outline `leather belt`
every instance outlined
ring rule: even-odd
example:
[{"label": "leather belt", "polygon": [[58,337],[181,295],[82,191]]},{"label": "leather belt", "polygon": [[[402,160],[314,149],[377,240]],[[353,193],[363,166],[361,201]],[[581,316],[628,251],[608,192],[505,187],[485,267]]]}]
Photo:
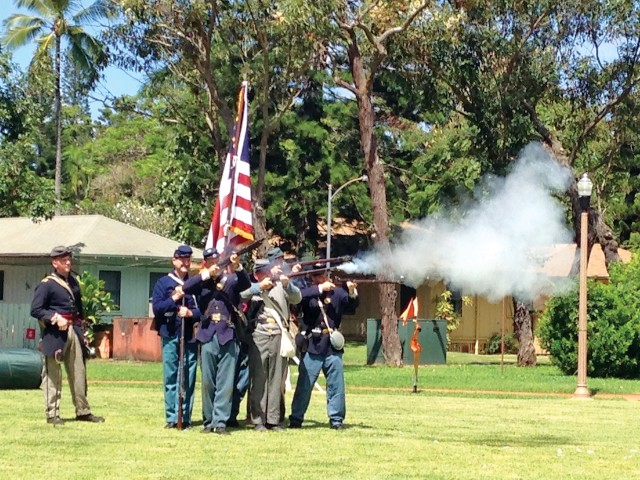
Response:
[{"label": "leather belt", "polygon": [[257,323],[262,325],[265,324],[275,325],[277,323],[275,319],[271,317],[269,317],[265,319],[258,319]]},{"label": "leather belt", "polygon": [[82,325],[82,320],[76,314],[64,313],[60,313],[59,315],[66,319],[71,321],[74,325]]}]

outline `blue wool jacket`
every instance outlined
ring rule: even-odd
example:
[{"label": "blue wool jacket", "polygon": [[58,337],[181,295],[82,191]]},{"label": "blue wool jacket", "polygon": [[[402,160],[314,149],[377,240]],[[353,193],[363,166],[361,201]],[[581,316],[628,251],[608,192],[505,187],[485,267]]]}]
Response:
[{"label": "blue wool jacket", "polygon": [[[185,294],[182,300],[175,302],[171,297],[175,288],[180,284],[176,280],[169,275],[165,275],[157,281],[152,294],[152,305],[155,321],[158,329],[158,333],[161,337],[168,338],[179,338],[181,333],[182,318],[177,316],[178,309],[183,305],[192,311],[193,315],[192,317],[185,318],[185,341],[194,342],[193,333],[194,323],[200,320],[201,312],[198,307],[195,296],[190,294]],[[188,281],[188,276],[184,281]],[[173,272],[176,277],[178,276]]]},{"label": "blue wool jacket", "polygon": [[251,286],[250,280],[245,270],[241,270],[232,274],[226,274],[221,278],[204,280],[198,275],[187,280],[183,288],[185,292],[198,295],[201,308],[204,312],[200,319],[200,325],[196,339],[202,343],[210,342],[215,334],[220,345],[224,345],[233,339],[235,333],[233,320],[236,315],[233,307],[239,307],[241,302],[240,293]]},{"label": "blue wool jacket", "polygon": [[353,310],[360,304],[358,298],[353,298],[349,296],[348,291],[345,287],[338,287],[331,291],[320,293],[318,285],[313,285],[309,287],[301,289],[302,296],[301,309],[303,313],[305,325],[307,326],[307,336],[311,332],[307,349],[309,353],[324,355],[335,352],[329,341],[329,334],[325,331],[327,328],[320,304],[322,304],[330,328],[335,329],[339,329],[342,317],[346,309]]}]

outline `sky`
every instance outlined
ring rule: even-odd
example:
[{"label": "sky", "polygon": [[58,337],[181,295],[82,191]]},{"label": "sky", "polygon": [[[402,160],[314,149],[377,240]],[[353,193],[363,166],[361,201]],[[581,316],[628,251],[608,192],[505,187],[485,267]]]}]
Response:
[{"label": "sky", "polygon": [[[134,95],[142,85],[142,76],[138,73],[123,70],[114,66],[109,66],[103,73],[104,78],[99,83],[90,95],[98,100],[89,101],[92,116],[94,119],[99,117],[99,112],[104,106],[102,100],[109,97],[127,95]],[[34,48],[34,44],[11,51],[14,61],[19,65],[22,70],[26,70],[33,54]],[[4,31],[4,21],[15,13],[30,14],[29,10],[16,8],[13,0],[0,0],[0,23]],[[92,1],[82,0],[80,4],[89,5]],[[92,33],[89,25],[87,30]]]},{"label": "sky", "polygon": [[[110,97],[135,94],[142,85],[142,77],[139,73],[123,70],[114,66],[110,66],[103,73],[103,78],[91,94],[97,100],[90,100],[90,106],[93,118],[98,118],[100,109],[104,106],[102,100]],[[4,21],[15,13],[30,13],[25,9],[17,9],[14,4],[14,0],[0,0],[0,24],[3,30]],[[12,52],[14,61],[19,64],[22,69],[26,69],[33,53],[34,45],[18,49]],[[601,57],[603,61],[609,61],[616,57],[615,46],[611,44],[604,44],[601,49]],[[591,55],[594,53],[591,46],[576,47],[587,55]],[[352,94],[343,88],[336,91],[347,98],[352,98]],[[80,5],[90,5],[94,0],[80,0]],[[88,31],[92,33],[92,28],[88,26]]]}]

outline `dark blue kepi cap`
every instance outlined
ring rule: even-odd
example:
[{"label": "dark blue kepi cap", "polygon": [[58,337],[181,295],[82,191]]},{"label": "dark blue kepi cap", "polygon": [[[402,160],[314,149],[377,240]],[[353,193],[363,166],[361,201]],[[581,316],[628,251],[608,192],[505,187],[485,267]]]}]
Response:
[{"label": "dark blue kepi cap", "polygon": [[192,256],[192,248],[187,245],[180,245],[174,252],[173,257],[176,258],[181,258],[188,257]]},{"label": "dark blue kepi cap", "polygon": [[203,252],[203,258],[215,257],[219,256],[219,255],[218,251],[214,248],[206,248]]}]

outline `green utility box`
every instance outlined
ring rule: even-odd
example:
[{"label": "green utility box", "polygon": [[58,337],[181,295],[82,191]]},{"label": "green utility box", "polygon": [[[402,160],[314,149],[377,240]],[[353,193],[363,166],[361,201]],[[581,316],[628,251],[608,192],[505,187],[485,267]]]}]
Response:
[{"label": "green utility box", "polygon": [[[445,320],[432,320],[418,319],[421,330],[418,338],[422,348],[420,356],[420,364],[446,364],[447,332]],[[384,362],[381,333],[381,319],[367,319],[367,365]],[[415,329],[415,322],[410,321],[404,326],[399,319],[398,330],[402,351],[403,362],[407,365],[413,364],[413,352],[410,347],[410,342]]]},{"label": "green utility box", "polygon": [[36,389],[40,387],[44,362],[44,358],[39,351],[27,349],[0,349],[0,389]]}]

